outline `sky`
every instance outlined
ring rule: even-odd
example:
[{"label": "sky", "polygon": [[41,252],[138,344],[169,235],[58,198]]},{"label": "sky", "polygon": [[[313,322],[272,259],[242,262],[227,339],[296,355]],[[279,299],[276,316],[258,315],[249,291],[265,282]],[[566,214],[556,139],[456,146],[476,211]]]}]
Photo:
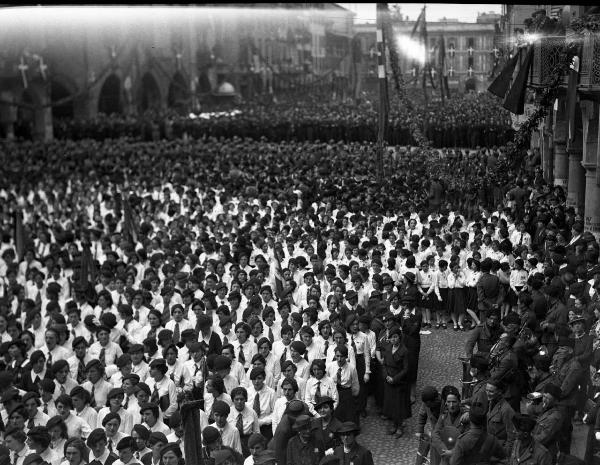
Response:
[{"label": "sky", "polygon": [[[427,21],[437,21],[444,17],[457,19],[463,22],[475,22],[479,12],[492,12],[501,13],[501,4],[461,4],[439,3],[428,3],[426,10]],[[374,22],[376,17],[375,8],[376,3],[337,3],[355,13],[355,23]],[[419,15],[424,4],[422,3],[399,3],[401,12],[404,16],[408,15],[410,20],[416,20]],[[389,3],[390,7],[394,4]]]}]

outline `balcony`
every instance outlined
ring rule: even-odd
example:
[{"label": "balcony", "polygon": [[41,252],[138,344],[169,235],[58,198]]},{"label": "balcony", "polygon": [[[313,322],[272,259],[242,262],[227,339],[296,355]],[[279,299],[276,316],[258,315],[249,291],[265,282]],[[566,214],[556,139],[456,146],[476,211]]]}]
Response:
[{"label": "balcony", "polygon": [[582,56],[580,71],[579,91],[589,93],[593,92],[596,93],[600,92],[600,36],[599,34],[586,31],[584,34]]},{"label": "balcony", "polygon": [[[534,54],[530,84],[532,87],[544,87],[548,84],[548,80],[554,75],[559,65],[561,51],[565,43],[565,37],[544,37],[534,42]],[[568,80],[568,75],[563,75],[561,86],[567,86]]]}]

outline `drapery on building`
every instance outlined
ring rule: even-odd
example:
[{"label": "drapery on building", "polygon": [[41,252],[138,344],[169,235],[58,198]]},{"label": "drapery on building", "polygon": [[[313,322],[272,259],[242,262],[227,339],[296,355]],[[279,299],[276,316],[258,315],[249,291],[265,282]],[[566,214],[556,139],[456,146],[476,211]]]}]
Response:
[{"label": "drapery on building", "polygon": [[204,97],[216,92],[225,82],[244,98],[309,85],[315,81],[331,83],[336,79],[348,83],[350,79],[354,13],[333,3],[269,4],[213,4],[202,8],[188,7],[148,9],[142,14],[134,7],[125,7],[116,14],[113,9],[88,7],[77,13],[50,7],[32,7],[19,13],[19,8],[3,7],[0,28],[0,137],[11,137],[18,124],[28,124],[35,139],[52,139],[52,118],[88,118],[100,113],[117,113],[135,115],[151,109],[162,110],[170,108],[183,113],[195,110]]},{"label": "drapery on building", "polygon": [[598,130],[600,93],[600,34],[586,31],[581,35],[575,34],[570,25],[574,19],[588,16],[591,21],[600,22],[600,14],[595,14],[591,6],[563,5],[528,5],[526,12],[522,6],[505,5],[506,31],[507,40],[514,40],[514,28],[523,28],[524,18],[530,16],[532,11],[544,8],[549,18],[554,18],[565,27],[565,37],[543,37],[534,42],[534,57],[529,83],[530,90],[538,94],[544,87],[546,76],[551,76],[558,62],[559,45],[565,41],[577,41],[579,64],[577,91],[574,96],[575,110],[571,119],[571,130],[569,130],[569,107],[571,100],[567,93],[568,77],[564,76],[560,88],[560,94],[547,116],[532,135],[531,149],[540,151],[544,177],[551,185],[563,187],[567,192],[567,204],[583,214],[586,226],[596,237],[600,237],[600,157],[599,150],[600,134]]}]

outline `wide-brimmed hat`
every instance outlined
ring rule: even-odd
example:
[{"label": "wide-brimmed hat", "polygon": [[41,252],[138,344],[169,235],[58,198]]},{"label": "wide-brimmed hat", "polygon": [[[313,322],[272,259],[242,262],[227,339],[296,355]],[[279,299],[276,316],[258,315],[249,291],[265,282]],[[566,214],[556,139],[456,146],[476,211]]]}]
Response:
[{"label": "wide-brimmed hat", "polygon": [[336,432],[338,434],[348,433],[352,432],[356,434],[360,434],[360,428],[356,423],[348,421],[349,422],[343,422],[340,426]]}]

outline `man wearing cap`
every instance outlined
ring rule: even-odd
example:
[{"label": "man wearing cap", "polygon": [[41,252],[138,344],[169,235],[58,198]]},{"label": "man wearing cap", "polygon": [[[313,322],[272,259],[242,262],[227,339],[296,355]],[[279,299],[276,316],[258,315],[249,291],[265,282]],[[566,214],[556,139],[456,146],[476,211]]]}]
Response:
[{"label": "man wearing cap", "polygon": [[293,425],[293,429],[297,434],[290,439],[287,446],[286,459],[286,465],[300,465],[317,464],[325,453],[325,447],[321,439],[314,434],[314,426],[309,415],[299,415],[296,419]]},{"label": "man wearing cap", "polygon": [[86,441],[86,445],[90,448],[91,453],[89,459],[90,465],[111,465],[118,459],[116,455],[111,454],[107,446],[108,442],[106,434],[103,428],[97,428],[90,433]]},{"label": "man wearing cap", "polygon": [[341,463],[346,464],[352,463],[354,465],[373,465],[374,463],[371,451],[367,449],[356,441],[356,436],[360,433],[360,429],[354,422],[343,422],[338,429],[337,433],[341,438],[342,445],[335,448],[334,455],[340,459]]},{"label": "man wearing cap", "polygon": [[431,440],[430,436],[424,434],[425,426],[428,421],[433,432],[439,418],[441,407],[441,398],[436,388],[432,386],[425,386],[422,391],[421,396],[422,402],[417,419],[417,431],[415,435],[419,440],[416,465],[421,465],[431,450],[431,463],[438,464],[440,459],[439,455],[435,449],[431,447]]},{"label": "man wearing cap", "polygon": [[560,387],[552,383],[547,383],[543,389],[542,406],[542,413],[538,416],[536,424],[532,432],[533,439],[548,449],[553,457],[558,453],[561,430],[564,420],[564,415],[559,406],[557,405],[562,397],[562,393]]},{"label": "man wearing cap", "polygon": [[477,326],[470,331],[465,346],[465,355],[470,358],[473,354],[473,350],[476,344],[478,352],[489,353],[494,344],[497,342],[502,333],[502,329],[499,324],[500,317],[498,311],[490,311],[486,320],[481,326]]},{"label": "man wearing cap", "polygon": [[[474,465],[491,462],[493,458],[499,462],[507,456],[505,450],[500,442],[491,434],[484,429],[485,421],[485,411],[478,403],[471,408],[469,415],[469,429],[455,438],[450,436],[446,438],[445,442],[449,455],[449,465]],[[451,443],[455,441],[453,449]]]},{"label": "man wearing cap", "polygon": [[552,465],[552,457],[547,449],[542,445],[533,439],[532,432],[536,424],[535,418],[525,414],[516,414],[513,419],[513,423],[516,429],[516,440],[509,458],[509,465]]},{"label": "man wearing cap", "polygon": [[488,381],[486,387],[486,391],[488,402],[487,425],[487,432],[495,437],[501,443],[504,448],[506,455],[510,454],[515,439],[514,428],[512,422],[515,412],[503,396],[506,386],[504,382],[496,378],[491,377]]},{"label": "man wearing cap", "polygon": [[51,438],[47,428],[44,426],[36,426],[28,430],[27,435],[27,444],[30,450],[31,451],[39,455],[46,462],[51,465],[59,465],[62,460],[61,454],[49,447],[51,443]]}]

